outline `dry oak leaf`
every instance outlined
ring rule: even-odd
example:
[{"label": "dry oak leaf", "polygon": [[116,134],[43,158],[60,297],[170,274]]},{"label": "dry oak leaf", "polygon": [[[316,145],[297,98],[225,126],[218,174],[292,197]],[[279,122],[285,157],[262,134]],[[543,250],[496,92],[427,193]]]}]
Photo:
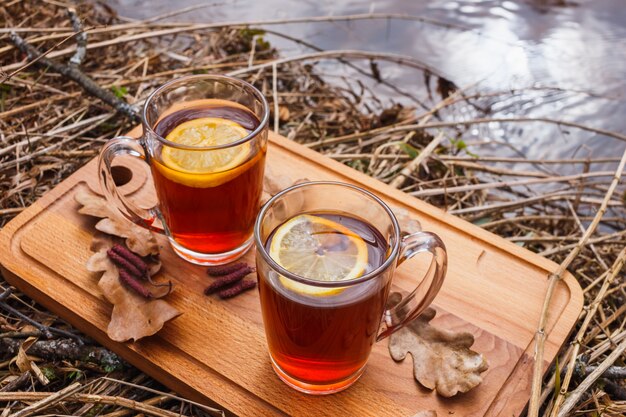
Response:
[{"label": "dry oak leaf", "polygon": [[31,371],[38,379],[42,385],[46,385],[50,382],[49,380],[37,365],[32,358],[27,355],[28,349],[36,342],[37,338],[33,337],[28,337],[20,346],[15,361],[20,371],[23,372]]},{"label": "dry oak leaf", "polygon": [[[86,265],[88,270],[92,272],[104,272],[99,280],[98,285],[106,299],[114,305],[107,331],[108,336],[114,341],[123,342],[131,339],[135,341],[158,332],[166,322],[181,314],[178,310],[165,301],[158,299],[146,299],[132,292],[121,284],[118,269],[108,257],[106,251],[113,246],[114,238],[110,237],[95,236],[91,245],[91,250],[95,252],[88,260]],[[160,252],[155,236],[149,231],[144,229],[121,217],[104,198],[89,191],[80,190],[75,196],[75,200],[82,205],[79,213],[101,218],[95,227],[99,231],[125,239],[126,245],[130,250],[142,256],[156,255]],[[149,275],[154,275],[160,268],[160,262],[150,264]],[[169,292],[170,288],[161,287],[163,291]]]},{"label": "dry oak leaf", "polygon": [[155,255],[159,252],[158,242],[152,233],[148,230],[136,225],[123,217],[106,199],[90,191],[84,190],[79,190],[75,195],[75,200],[83,206],[78,210],[79,213],[96,217],[101,218],[94,228],[105,233],[121,237],[126,239],[126,246],[132,251],[142,256]]},{"label": "dry oak leaf", "polygon": [[436,389],[437,393],[444,397],[451,397],[460,392],[464,393],[482,383],[481,373],[488,369],[488,364],[481,354],[470,350],[475,338],[468,332],[455,332],[434,327],[428,323],[437,315],[434,309],[428,308],[417,318],[390,336],[389,349],[392,358],[397,361],[403,360],[409,352],[413,358],[414,372],[415,379],[425,387],[431,389]]},{"label": "dry oak leaf", "polygon": [[[146,299],[130,291],[120,283],[118,270],[108,257],[106,251],[114,244],[110,239],[108,245],[106,239],[100,239],[96,237],[91,247],[97,250],[87,261],[87,269],[93,272],[104,272],[97,284],[109,302],[113,303],[113,309],[107,331],[108,336],[114,341],[123,342],[131,339],[135,341],[147,336],[151,336],[159,331],[165,323],[181,314],[178,310],[162,299]],[[158,266],[153,266],[149,273],[156,273]]]}]

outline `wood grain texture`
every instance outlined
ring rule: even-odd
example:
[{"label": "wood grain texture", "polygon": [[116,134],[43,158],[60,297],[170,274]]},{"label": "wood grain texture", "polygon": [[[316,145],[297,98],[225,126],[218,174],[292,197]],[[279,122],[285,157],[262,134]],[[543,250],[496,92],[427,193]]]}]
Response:
[{"label": "wood grain texture", "polygon": [[[438,314],[432,323],[445,328],[469,331],[476,336],[474,349],[484,354],[490,363],[482,384],[470,392],[451,399],[444,399],[421,387],[413,380],[411,358],[397,364],[389,357],[386,340],[375,346],[365,374],[353,387],[341,393],[323,397],[311,397],[291,390],[274,375],[268,357],[257,292],[252,291],[227,302],[201,294],[208,281],[203,268],[186,263],[175,256],[164,237],[160,241],[165,275],[177,284],[177,290],[168,299],[185,314],[168,324],[156,335],[136,343],[122,344],[107,339],[106,328],[111,309],[97,287],[98,275],[85,270],[95,220],[78,214],[73,196],[81,188],[97,189],[96,162],[92,161],[23,212],[0,231],[0,261],[7,280],[33,298],[127,360],[181,394],[240,415],[344,415],[411,416],[422,410],[436,410],[439,416],[508,416],[519,415],[529,397],[528,373],[532,363],[532,341],[547,283],[547,274],[557,266],[546,259],[301,146],[275,135],[271,135],[267,162],[275,174],[314,180],[329,179],[355,183],[377,194],[393,207],[406,209],[421,222],[423,229],[433,231],[442,237],[449,251],[448,277],[435,303]],[[582,307],[582,291],[570,274],[558,285],[550,311],[545,367],[549,365],[574,324]],[[144,204],[153,199],[144,167],[139,163],[127,163],[134,171],[133,179],[124,187],[130,198]],[[424,269],[424,262],[416,259],[405,262],[395,275],[396,287],[410,290]],[[248,253],[245,260],[252,262],[253,253]]]}]

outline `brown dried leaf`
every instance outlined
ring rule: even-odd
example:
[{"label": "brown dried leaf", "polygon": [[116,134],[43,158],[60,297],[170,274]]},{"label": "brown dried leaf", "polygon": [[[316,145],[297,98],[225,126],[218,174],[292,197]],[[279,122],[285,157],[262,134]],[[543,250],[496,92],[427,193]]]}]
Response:
[{"label": "brown dried leaf", "polygon": [[103,274],[98,284],[107,298],[113,305],[113,309],[110,322],[107,329],[108,336],[114,341],[123,342],[131,339],[135,341],[147,336],[151,336],[159,331],[165,323],[181,314],[178,310],[162,299],[148,300],[134,294],[120,284],[117,268],[111,268]]},{"label": "brown dried leaf", "polygon": [[45,376],[41,370],[33,360],[29,358],[26,352],[38,338],[33,337],[29,337],[20,345],[16,359],[16,363],[21,372],[25,372],[30,371],[36,376],[42,385],[46,385],[49,383],[49,379]]},{"label": "brown dried leaf", "polygon": [[79,213],[101,218],[95,227],[99,231],[126,239],[126,246],[132,251],[142,256],[158,254],[159,250],[158,244],[155,237],[150,231],[127,220],[102,197],[90,191],[80,190],[75,195],[75,200],[83,206],[78,210]]},{"label": "brown dried leaf", "polygon": [[[104,272],[100,278],[98,285],[107,300],[114,305],[107,331],[108,336],[113,340],[123,342],[131,339],[135,341],[158,332],[166,322],[181,314],[178,310],[164,300],[143,298],[127,288],[120,282],[118,269],[107,255],[107,250],[115,244],[125,239],[127,247],[134,252],[143,256],[158,254],[158,244],[152,233],[122,218],[114,211],[110,209],[105,199],[90,192],[79,191],[74,198],[82,205],[80,213],[102,218],[95,228],[107,234],[95,233],[90,249],[95,253],[87,260],[86,267],[90,272]],[[156,299],[171,293],[171,286],[155,284],[144,282]],[[161,262],[149,262],[149,275],[154,275],[160,270]]]},{"label": "brown dried leaf", "polygon": [[[99,248],[87,261],[87,269],[93,272],[104,272],[99,281],[98,285],[107,300],[113,304],[113,309],[110,322],[107,329],[108,336],[113,340],[121,342],[129,340],[138,340],[144,337],[153,335],[161,329],[166,322],[182,314],[163,299],[146,299],[134,293],[120,283],[118,269],[109,259],[106,252],[113,244],[113,239],[104,239],[100,236],[96,236],[91,248]],[[165,296],[170,292],[168,287],[153,287],[151,291],[155,297]],[[151,266],[151,271],[158,268]]]},{"label": "brown dried leaf", "polygon": [[481,354],[470,350],[475,338],[468,332],[454,332],[434,327],[428,323],[435,317],[435,310],[428,308],[416,319],[390,336],[389,349],[392,358],[397,361],[403,360],[409,352],[413,358],[414,372],[415,379],[425,387],[431,389],[436,389],[437,393],[445,397],[451,397],[460,392],[465,393],[482,382],[481,373],[488,369],[488,364]]}]

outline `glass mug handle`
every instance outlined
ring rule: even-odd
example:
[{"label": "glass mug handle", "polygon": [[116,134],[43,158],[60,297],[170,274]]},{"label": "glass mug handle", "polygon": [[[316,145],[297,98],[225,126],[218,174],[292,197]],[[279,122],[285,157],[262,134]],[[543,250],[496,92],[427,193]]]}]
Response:
[{"label": "glass mug handle", "polygon": [[[420,253],[427,252],[431,253],[433,257],[431,264],[424,279],[420,282],[414,290],[393,307],[385,310],[383,317],[383,322],[387,327],[377,337],[378,342],[398,330],[421,314],[432,302],[438,293],[443,283],[447,268],[447,253],[444,244],[436,234],[422,231],[416,233],[403,235],[401,245],[400,252],[397,262],[397,266]],[[417,298],[419,289],[428,282],[428,287],[422,299]]]},{"label": "glass mug handle", "polygon": [[124,155],[129,155],[140,159],[147,163],[146,157],[146,153],[139,141],[133,138],[124,136],[120,136],[108,141],[102,149],[100,153],[98,165],[99,179],[102,191],[108,202],[117,208],[126,218],[134,223],[153,231],[164,234],[164,230],[160,227],[153,225],[154,221],[160,217],[158,209],[155,207],[148,209],[144,209],[137,206],[131,202],[119,192],[113,178],[111,171],[112,163],[116,157]]}]

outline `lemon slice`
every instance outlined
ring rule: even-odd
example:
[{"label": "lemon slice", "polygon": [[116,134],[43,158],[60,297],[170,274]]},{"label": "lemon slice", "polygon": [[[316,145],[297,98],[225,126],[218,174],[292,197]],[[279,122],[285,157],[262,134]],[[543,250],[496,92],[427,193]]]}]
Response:
[{"label": "lemon slice", "polygon": [[[280,265],[287,270],[297,275],[307,278],[320,281],[347,281],[360,277],[366,270],[368,259],[368,250],[365,242],[360,236],[348,228],[327,218],[313,215],[300,215],[291,219],[279,227],[275,233],[270,244],[270,256]],[[344,288],[317,287],[305,284],[280,276],[280,280],[284,287],[303,294],[320,296],[340,293]]]},{"label": "lemon slice", "polygon": [[[247,142],[237,146],[221,149],[206,151],[186,150],[163,146],[161,153],[161,162],[157,160],[157,167],[168,179],[193,187],[213,187],[221,184],[235,177],[244,171],[244,163],[250,152],[250,143]],[[243,138],[248,135],[248,131],[236,122],[224,118],[204,117],[182,123],[172,130],[165,138],[170,141],[179,144],[197,147],[217,146],[234,142]]]}]

